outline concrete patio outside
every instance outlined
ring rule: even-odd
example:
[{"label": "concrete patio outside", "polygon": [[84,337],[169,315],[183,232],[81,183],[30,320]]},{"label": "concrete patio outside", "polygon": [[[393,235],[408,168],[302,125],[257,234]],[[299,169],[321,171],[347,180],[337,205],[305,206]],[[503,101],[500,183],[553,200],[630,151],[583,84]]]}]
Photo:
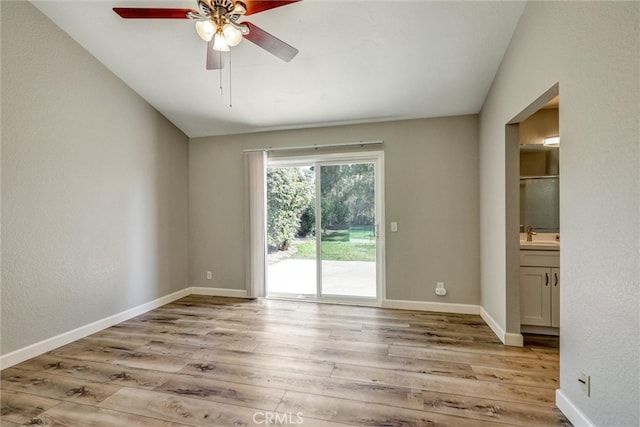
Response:
[{"label": "concrete patio outside", "polygon": [[[322,295],[337,295],[363,297],[376,297],[376,263],[364,261],[326,261],[322,262]],[[298,295],[316,295],[316,260],[286,259],[268,266],[267,279],[267,293],[282,293]]]}]

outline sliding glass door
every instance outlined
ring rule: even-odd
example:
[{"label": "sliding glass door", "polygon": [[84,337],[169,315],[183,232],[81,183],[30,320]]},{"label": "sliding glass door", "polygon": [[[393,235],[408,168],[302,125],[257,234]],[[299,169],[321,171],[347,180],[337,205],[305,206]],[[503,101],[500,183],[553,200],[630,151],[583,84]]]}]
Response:
[{"label": "sliding glass door", "polygon": [[382,184],[382,153],[377,153],[365,154],[270,160],[267,172],[267,238],[268,244],[267,295],[313,299],[338,300],[360,300],[377,301],[381,295],[383,247],[379,224],[382,220],[381,192]]}]

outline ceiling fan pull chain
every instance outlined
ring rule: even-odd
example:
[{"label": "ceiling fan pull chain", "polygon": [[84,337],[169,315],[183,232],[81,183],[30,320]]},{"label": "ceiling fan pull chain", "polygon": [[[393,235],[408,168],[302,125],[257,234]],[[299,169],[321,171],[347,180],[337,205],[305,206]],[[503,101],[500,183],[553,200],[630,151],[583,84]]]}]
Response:
[{"label": "ceiling fan pull chain", "polygon": [[229,63],[229,108],[232,108],[232,80],[231,57],[231,53],[230,51],[228,55]]},{"label": "ceiling fan pull chain", "polygon": [[[222,65],[221,66],[219,74],[219,82],[220,96],[223,96],[222,75],[222,70],[223,72]],[[222,52],[220,51],[218,51],[219,57],[219,62],[221,65],[223,60],[222,57]]]}]

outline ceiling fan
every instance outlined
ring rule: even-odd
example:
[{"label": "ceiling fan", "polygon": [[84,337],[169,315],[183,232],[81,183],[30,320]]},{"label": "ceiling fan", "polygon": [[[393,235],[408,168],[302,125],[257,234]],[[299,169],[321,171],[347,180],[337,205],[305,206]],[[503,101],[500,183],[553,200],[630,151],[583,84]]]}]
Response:
[{"label": "ceiling fan", "polygon": [[119,7],[113,8],[114,12],[124,19],[188,19],[195,20],[196,32],[204,41],[208,42],[207,53],[207,70],[222,69],[224,65],[224,59],[221,53],[229,51],[229,46],[236,46],[245,38],[255,44],[288,63],[297,55],[298,50],[252,23],[246,21],[238,22],[241,17],[261,12],[300,1],[294,0],[198,0],[198,10],[175,8],[137,8]]}]

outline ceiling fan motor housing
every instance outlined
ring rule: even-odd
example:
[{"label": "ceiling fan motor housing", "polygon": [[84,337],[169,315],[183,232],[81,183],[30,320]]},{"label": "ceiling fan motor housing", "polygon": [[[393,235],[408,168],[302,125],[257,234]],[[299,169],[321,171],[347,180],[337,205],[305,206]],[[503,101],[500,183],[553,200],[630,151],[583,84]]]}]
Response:
[{"label": "ceiling fan motor housing", "polygon": [[234,7],[234,2],[231,0],[211,0],[212,6],[225,8],[226,10],[230,12]]}]

